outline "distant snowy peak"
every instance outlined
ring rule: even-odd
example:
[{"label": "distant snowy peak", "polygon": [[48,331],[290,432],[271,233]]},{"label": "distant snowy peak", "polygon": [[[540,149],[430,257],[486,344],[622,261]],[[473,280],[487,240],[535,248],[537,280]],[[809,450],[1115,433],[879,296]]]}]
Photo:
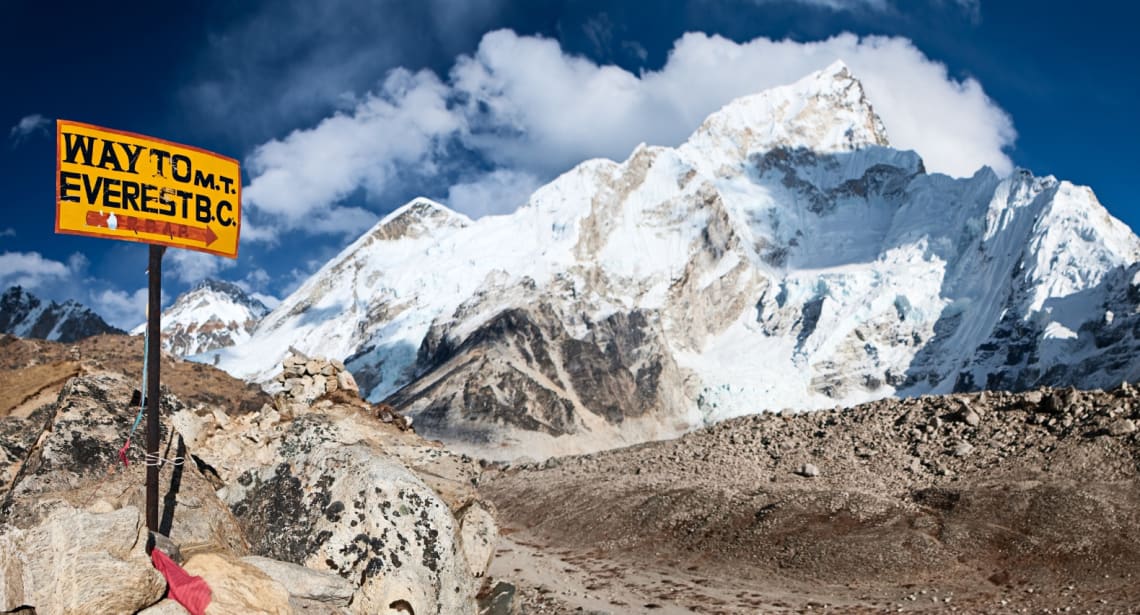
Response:
[{"label": "distant snowy peak", "polygon": [[85,306],[74,301],[59,304],[53,301],[46,303],[19,286],[12,286],[0,296],[0,332],[26,337],[69,343],[94,335],[124,332],[104,322],[101,317]]},{"label": "distant snowy peak", "polygon": [[[163,349],[185,357],[230,346],[248,339],[252,331],[269,310],[263,303],[232,283],[209,279],[202,282],[178,298],[162,315]],[[145,330],[145,323],[133,329],[132,334],[142,334]]]},{"label": "distant snowy peak", "polygon": [[884,125],[867,98],[862,85],[843,62],[837,61],[825,69],[809,75],[798,82],[734,100],[707,118],[683,147],[716,162],[723,156],[738,159],[748,152],[780,148],[809,150],[819,153],[846,152],[872,146],[889,147],[889,140]]}]

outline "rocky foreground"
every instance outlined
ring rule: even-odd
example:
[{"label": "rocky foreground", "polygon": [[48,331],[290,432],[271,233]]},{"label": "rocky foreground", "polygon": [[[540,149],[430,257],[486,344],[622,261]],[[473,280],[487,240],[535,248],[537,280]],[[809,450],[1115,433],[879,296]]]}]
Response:
[{"label": "rocky foreground", "polygon": [[[670,441],[536,463],[475,462],[420,437],[391,408],[361,402],[341,364],[293,356],[268,394],[206,366],[164,358],[162,457],[186,461],[162,466],[160,547],[210,584],[215,597],[208,613],[348,613],[521,615],[539,613],[745,613],[802,612],[1126,613],[1140,610],[1140,392],[1127,385],[1111,391],[1044,389],[1021,394],[987,393],[881,401],[852,408],[803,414],[761,415],[726,421]],[[127,403],[142,374],[139,339],[108,335],[69,345],[0,337],[0,612],[183,614],[145,554],[141,435],[125,468],[115,458],[136,412]]]},{"label": "rocky foreground", "polygon": [[1140,393],[1126,385],[1110,392],[1042,389],[1023,394],[987,393],[881,401],[853,408],[804,414],[762,415],[726,421],[675,440],[584,456],[497,468],[483,474],[482,491],[496,504],[505,533],[490,574],[514,578],[519,601],[531,605],[531,612],[564,613],[579,609],[608,613],[941,612],[991,613],[1140,612]]},{"label": "rocky foreground", "polygon": [[[6,391],[0,406],[0,612],[47,614],[142,613],[149,615],[185,613],[181,606],[164,597],[168,585],[146,556],[148,537],[192,574],[205,578],[214,594],[207,614],[294,613],[476,614],[477,596],[498,532],[491,508],[473,490],[479,466],[413,434],[391,411],[362,402],[351,386],[303,399],[284,392],[272,398],[207,366],[166,361],[162,409],[160,532],[169,538],[150,538],[143,523],[144,496],[143,431],[137,432],[125,467],[116,459],[138,409],[128,405],[140,376],[139,338],[104,337],[70,347],[0,336],[0,389]],[[348,385],[353,382],[328,361],[313,366]]]}]

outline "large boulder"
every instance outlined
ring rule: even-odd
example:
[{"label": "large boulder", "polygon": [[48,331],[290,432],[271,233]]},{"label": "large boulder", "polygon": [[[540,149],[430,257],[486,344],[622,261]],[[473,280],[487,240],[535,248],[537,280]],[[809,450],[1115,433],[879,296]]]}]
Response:
[{"label": "large boulder", "polygon": [[51,506],[39,524],[27,529],[0,524],[0,612],[8,612],[21,607],[31,607],[37,615],[53,615],[99,613],[134,613],[159,601],[166,591],[166,582],[160,573],[153,568],[145,549],[147,534],[137,508],[128,507],[105,513],[92,513],[63,504]]},{"label": "large boulder", "polygon": [[292,615],[292,609],[289,603],[289,594],[285,587],[254,566],[221,552],[202,552],[190,556],[183,566],[189,574],[202,577],[210,587],[211,599],[205,615],[243,615],[255,613],[270,615]]},{"label": "large boulder", "polygon": [[[374,407],[357,399],[338,403],[327,400],[308,406],[292,401],[286,413],[273,408],[225,421],[205,414],[178,412],[171,419],[198,457],[216,471],[225,486],[217,492],[235,514],[254,554],[336,574],[350,582],[354,590],[351,613],[386,613],[405,604],[413,613],[456,615],[475,612],[475,594],[498,531],[489,505],[478,499],[471,485],[479,469],[470,459],[458,457],[391,422],[384,422]],[[460,517],[470,518],[465,532]]]},{"label": "large boulder", "polygon": [[254,566],[287,589],[295,611],[318,610],[324,613],[337,612],[348,612],[342,609],[348,607],[354,597],[354,585],[337,574],[315,570],[299,565],[257,556],[250,556],[241,559],[246,563]]}]

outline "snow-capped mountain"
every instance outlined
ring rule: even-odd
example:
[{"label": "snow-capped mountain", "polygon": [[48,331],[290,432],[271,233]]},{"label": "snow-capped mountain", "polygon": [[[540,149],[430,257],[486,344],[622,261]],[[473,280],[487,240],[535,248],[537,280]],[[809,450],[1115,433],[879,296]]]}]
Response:
[{"label": "snow-capped mountain", "polygon": [[[256,324],[270,311],[263,303],[232,283],[217,280],[207,279],[180,296],[170,307],[163,311],[161,322],[163,349],[178,355],[189,356],[223,348],[247,341]],[[144,334],[146,326],[145,322],[131,331],[132,335]]]},{"label": "snow-capped mountain", "polygon": [[51,301],[46,303],[19,286],[12,286],[0,296],[0,333],[8,333],[21,337],[42,339],[67,343],[100,334],[116,334],[124,332],[110,325],[88,307],[70,300],[62,304]]},{"label": "snow-capped mountain", "polygon": [[915,152],[894,150],[861,85],[840,62],[798,82],[734,101],[710,117],[678,148],[639,146],[626,161],[588,160],[535,192],[514,214],[473,220],[421,198],[393,212],[322,268],[260,323],[249,341],[223,353],[221,366],[240,377],[267,380],[290,347],[345,360],[372,401],[385,400],[415,417],[417,430],[497,456],[548,454],[596,449],[676,434],[697,424],[768,409],[829,407],[877,398],[993,387],[1018,389],[1043,384],[1104,387],[1140,376],[1140,363],[1130,360],[1139,346],[1140,240],[1101,206],[1090,189],[1020,170],[1003,179],[986,167],[964,180],[928,173]]}]

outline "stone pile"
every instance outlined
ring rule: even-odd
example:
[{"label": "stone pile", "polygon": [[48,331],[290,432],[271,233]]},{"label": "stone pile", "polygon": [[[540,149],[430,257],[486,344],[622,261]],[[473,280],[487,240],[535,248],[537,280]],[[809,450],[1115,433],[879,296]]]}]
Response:
[{"label": "stone pile", "polygon": [[359,388],[352,374],[346,370],[344,363],[337,359],[311,358],[292,348],[291,353],[283,361],[283,371],[276,377],[275,381],[279,387],[279,393],[285,396],[288,401],[308,404],[324,395],[340,390],[353,395],[359,395]]}]

